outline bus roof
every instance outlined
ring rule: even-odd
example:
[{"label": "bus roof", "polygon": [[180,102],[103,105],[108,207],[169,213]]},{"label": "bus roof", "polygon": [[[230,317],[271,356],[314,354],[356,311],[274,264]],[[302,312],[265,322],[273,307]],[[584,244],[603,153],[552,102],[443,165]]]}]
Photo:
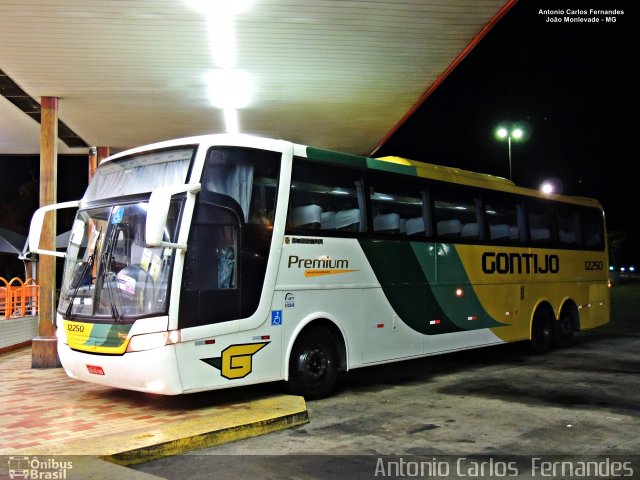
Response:
[{"label": "bus roof", "polygon": [[417,161],[396,156],[389,156],[377,158],[365,157],[311,147],[307,147],[307,156],[312,159],[344,164],[356,167],[374,169],[425,178],[514,193],[541,198],[549,198],[554,200],[593,206],[602,208],[600,202],[593,198],[552,194],[544,194],[538,190],[524,187],[517,186],[514,182],[503,177],[456,168]]},{"label": "bus roof", "polygon": [[307,157],[317,160],[350,165],[356,167],[374,169],[421,177],[467,184],[477,186],[483,186],[494,189],[498,184],[514,188],[514,182],[501,177],[450,167],[421,162],[395,156],[375,158],[364,157],[311,147],[307,147]]},{"label": "bus roof", "polygon": [[[439,165],[393,156],[373,158],[302,145],[293,144],[297,151],[305,151],[308,158],[320,161],[345,165],[365,169],[372,169],[437,180],[502,191],[592,206],[602,208],[600,203],[595,199],[583,197],[567,196],[556,194],[544,194],[537,190],[518,186],[512,181],[502,177],[451,167]],[[110,161],[125,156],[151,150],[160,149],[189,144],[201,144],[238,145],[256,148],[273,148],[275,144],[282,141],[245,134],[209,134],[205,135],[170,140],[131,149],[111,156],[103,161]]]}]

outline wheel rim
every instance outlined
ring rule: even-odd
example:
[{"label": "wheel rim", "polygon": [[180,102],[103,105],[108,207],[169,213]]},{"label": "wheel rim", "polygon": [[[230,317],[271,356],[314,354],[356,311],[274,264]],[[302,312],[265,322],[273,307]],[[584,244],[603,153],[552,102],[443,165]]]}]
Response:
[{"label": "wheel rim", "polygon": [[326,352],[316,347],[303,352],[300,356],[298,364],[301,378],[305,383],[315,383],[322,379],[326,375],[329,364],[329,359]]},{"label": "wheel rim", "polygon": [[544,353],[550,349],[553,338],[553,323],[546,317],[541,316],[534,322],[531,343],[534,347],[537,353]]},{"label": "wheel rim", "polygon": [[540,342],[541,344],[545,344],[549,342],[551,340],[552,336],[552,330],[550,322],[546,321],[543,321],[539,327]]},{"label": "wheel rim", "polygon": [[571,320],[572,319],[568,316],[563,316],[560,320],[558,326],[561,335],[565,336],[570,336],[573,332],[573,328]]},{"label": "wheel rim", "polygon": [[303,333],[301,337],[296,340],[290,361],[290,369],[289,382],[292,392],[308,399],[317,399],[325,397],[332,389],[337,379],[337,367],[339,359],[334,340],[331,333],[320,327],[311,327]]},{"label": "wheel rim", "polygon": [[542,332],[545,339],[545,340],[549,339],[549,341],[552,337],[552,328],[550,322],[545,322],[545,324],[543,327],[543,332]]}]

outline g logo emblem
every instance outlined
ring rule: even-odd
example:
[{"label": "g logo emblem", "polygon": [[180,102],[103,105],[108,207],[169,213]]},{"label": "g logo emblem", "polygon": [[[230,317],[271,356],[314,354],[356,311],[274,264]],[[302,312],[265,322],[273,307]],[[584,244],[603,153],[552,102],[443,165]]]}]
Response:
[{"label": "g logo emblem", "polygon": [[252,372],[252,356],[256,353],[270,342],[248,344],[232,345],[223,350],[220,357],[204,359],[202,361],[220,370],[222,376],[230,380],[244,378]]}]

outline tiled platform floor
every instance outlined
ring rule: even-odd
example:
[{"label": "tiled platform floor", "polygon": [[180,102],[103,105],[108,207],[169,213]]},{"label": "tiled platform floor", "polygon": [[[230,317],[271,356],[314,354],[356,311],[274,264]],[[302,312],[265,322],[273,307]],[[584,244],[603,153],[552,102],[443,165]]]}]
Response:
[{"label": "tiled platform floor", "polygon": [[[104,457],[135,456],[135,451],[157,452],[150,455],[161,456],[223,443],[308,422],[306,407],[302,398],[274,393],[274,389],[237,389],[169,397],[127,391],[81,382],[68,378],[62,369],[31,369],[31,349],[28,347],[0,355],[0,455],[66,454],[95,455]],[[119,459],[124,463],[136,462]]]}]

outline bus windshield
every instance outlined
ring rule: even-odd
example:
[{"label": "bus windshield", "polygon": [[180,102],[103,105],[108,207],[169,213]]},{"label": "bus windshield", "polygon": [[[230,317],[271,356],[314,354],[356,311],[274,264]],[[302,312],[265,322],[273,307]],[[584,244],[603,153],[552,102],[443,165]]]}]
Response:
[{"label": "bus windshield", "polygon": [[[64,318],[97,317],[119,321],[133,320],[142,316],[166,313],[169,274],[173,263],[174,253],[172,249],[160,247],[150,248],[145,245],[145,226],[148,203],[143,201],[135,203],[108,205],[79,211],[74,222],[66,258],[58,311]],[[182,200],[175,200],[171,203],[165,231],[165,241],[174,241]]]},{"label": "bus windshield", "polygon": [[154,189],[163,186],[184,184],[195,149],[193,146],[189,146],[129,156],[125,158],[113,160],[100,165],[96,170],[95,175],[88,187],[83,200],[87,202],[150,192]]}]

